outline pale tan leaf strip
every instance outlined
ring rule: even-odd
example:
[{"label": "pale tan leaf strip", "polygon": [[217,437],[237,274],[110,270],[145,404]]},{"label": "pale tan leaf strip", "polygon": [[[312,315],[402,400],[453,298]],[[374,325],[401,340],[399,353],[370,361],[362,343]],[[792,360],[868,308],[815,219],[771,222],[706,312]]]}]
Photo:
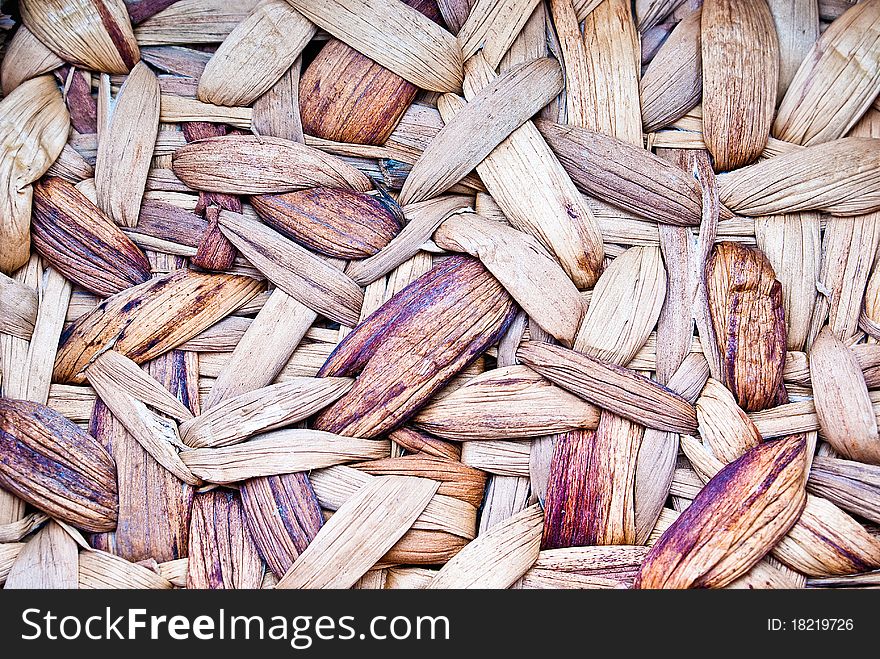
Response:
[{"label": "pale tan leaf strip", "polygon": [[387,441],[352,438],[316,430],[301,430],[290,429],[274,431],[257,436],[245,442],[226,447],[191,449],[180,453],[181,460],[197,476],[209,482],[220,483],[230,483],[257,477],[306,471],[359,460],[375,459],[387,456],[389,452],[389,445]]},{"label": "pale tan leaf strip", "polygon": [[557,63],[548,57],[515,67],[501,75],[481,91],[441,129],[419,158],[406,180],[400,194],[400,203],[407,204],[425,200],[440,194],[462,179],[506,138],[559,93],[563,85],[562,75]]},{"label": "pale tan leaf strip", "polygon": [[119,225],[131,227],[137,224],[140,209],[158,131],[160,112],[160,93],[158,79],[145,63],[139,61],[120,90],[106,130],[100,133],[95,168],[95,184],[98,195],[99,206]]},{"label": "pale tan leaf strip", "polygon": [[471,588],[508,588],[520,578],[537,560],[540,547],[540,538],[543,516],[540,506],[535,505],[499,523],[470,543],[450,561],[446,563],[427,586],[428,589]]},{"label": "pale tan leaf strip", "polygon": [[203,448],[223,446],[240,442],[257,433],[287,425],[304,419],[331,403],[351,388],[353,380],[345,378],[293,378],[283,382],[254,390],[229,398],[197,417],[193,418],[180,426],[180,433],[184,443],[194,448]]},{"label": "pale tan leaf strip", "polygon": [[397,0],[289,0],[291,5],[312,21],[355,49],[423,89],[444,92],[454,92],[461,88],[462,76],[462,54],[455,37],[415,9]]},{"label": "pale tan leaf strip", "polygon": [[409,528],[425,508],[440,485],[432,480],[395,476],[377,477],[339,508],[276,586],[280,588],[346,588],[351,586],[391,548]]},{"label": "pale tan leaf strip", "polygon": [[359,286],[337,268],[264,224],[240,214],[225,210],[220,212],[220,227],[226,237],[259,269],[273,282],[299,301],[325,316],[351,327],[357,324],[363,300],[363,292]]}]

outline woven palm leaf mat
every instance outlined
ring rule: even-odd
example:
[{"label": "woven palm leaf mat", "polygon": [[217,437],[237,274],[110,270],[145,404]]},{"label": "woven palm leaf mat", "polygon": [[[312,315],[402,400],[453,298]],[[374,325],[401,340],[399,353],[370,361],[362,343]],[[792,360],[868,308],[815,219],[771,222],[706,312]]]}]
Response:
[{"label": "woven palm leaf mat", "polygon": [[880,584],[880,269],[876,264],[880,223],[880,0],[131,0],[24,0],[3,5],[0,198],[0,580],[8,588],[749,588],[865,587]]}]

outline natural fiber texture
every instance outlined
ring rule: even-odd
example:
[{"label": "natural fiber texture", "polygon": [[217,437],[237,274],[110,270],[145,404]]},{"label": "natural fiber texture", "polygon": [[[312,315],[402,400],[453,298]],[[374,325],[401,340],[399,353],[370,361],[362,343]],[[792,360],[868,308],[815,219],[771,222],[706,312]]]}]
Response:
[{"label": "natural fiber texture", "polygon": [[781,102],[798,70],[819,37],[819,12],[818,3],[801,0],[767,0],[774,22],[779,42],[780,58],[779,81],[777,98]]},{"label": "natural fiber texture", "polygon": [[659,249],[648,247],[634,247],[613,261],[603,274],[594,290],[590,305],[578,332],[574,348],[599,359],[623,365],[628,364],[645,342],[652,327],[656,324],[664,300],[666,279]]},{"label": "natural fiber texture", "polygon": [[228,106],[245,106],[251,104],[277,82],[293,64],[316,31],[316,27],[284,0],[263,0],[254,9],[249,16],[236,27],[209,61],[199,79],[198,98],[204,102]]},{"label": "natural fiber texture", "polygon": [[780,105],[773,131],[775,137],[798,144],[809,145],[832,141],[845,135],[876,97],[880,78],[880,62],[877,45],[880,38],[880,3],[869,0],[851,8],[823,34],[803,61]]},{"label": "natural fiber texture", "polygon": [[466,19],[458,31],[458,38],[465,62],[480,49],[490,67],[497,68],[501,60],[523,28],[534,8],[539,4],[538,0],[477,0],[470,3],[472,5]]},{"label": "natural fiber texture", "polygon": [[880,305],[876,0],[838,2],[791,0],[233,0],[23,0],[0,67],[0,170],[6,182],[0,236],[0,584],[10,588],[850,588],[876,585],[880,559]]},{"label": "natural fiber texture", "polygon": [[363,191],[370,189],[369,180],[353,167],[332,156],[298,143],[276,138],[266,137],[228,136],[202,140],[175,151],[173,162],[174,172],[188,185],[195,189],[232,194],[253,194],[278,193],[323,185],[352,188]]},{"label": "natural fiber texture", "polygon": [[122,226],[136,226],[142,197],[150,166],[150,158],[158,129],[160,100],[158,80],[145,64],[141,63],[134,68],[119,92],[113,112],[99,142],[95,168],[95,182],[100,207]]},{"label": "natural fiber texture", "polygon": [[457,212],[447,218],[434,235],[434,242],[446,250],[465,252],[477,257],[506,289],[517,303],[546,331],[565,345],[572,345],[584,311],[578,290],[557,263],[539,244],[533,237],[518,231],[498,226],[475,213]]},{"label": "natural fiber texture", "polygon": [[755,218],[755,232],[757,245],[765,254],[782,286],[783,301],[787,331],[787,345],[790,350],[802,350],[809,334],[816,300],[816,283],[819,279],[819,263],[821,255],[820,230],[820,219],[817,213],[805,212],[796,214]]},{"label": "natural fiber texture", "polygon": [[70,280],[99,295],[108,296],[145,281],[150,277],[150,265],[145,255],[119,228],[113,221],[72,185],[59,178],[49,178],[35,185],[32,228],[34,247],[43,257]]},{"label": "natural fiber texture", "polygon": [[880,461],[880,439],[878,435],[877,424],[862,372],[850,351],[828,329],[824,329],[814,343],[810,352],[811,379],[819,421],[825,437],[843,457],[876,464]]},{"label": "natural fiber texture", "polygon": [[662,128],[678,120],[699,103],[702,97],[701,16],[696,10],[678,24],[657,52],[640,81],[641,105],[644,129],[650,131]]},{"label": "natural fiber texture", "polygon": [[127,73],[139,60],[139,52],[125,5],[121,0],[75,0],[69,3],[58,0],[24,0],[20,5],[24,24],[38,39],[66,61],[82,65],[87,68],[107,73]]},{"label": "natural fiber texture", "polygon": [[414,420],[415,424],[434,435],[449,439],[467,441],[477,437],[488,439],[509,439],[543,436],[579,428],[594,428],[598,421],[598,410],[588,403],[551,384],[536,373],[523,366],[512,366],[491,370],[474,378],[463,386],[425,407]]},{"label": "natural fiber texture", "polygon": [[139,23],[134,30],[139,44],[146,46],[153,45],[180,44],[215,43],[223,41],[257,4],[258,0],[237,0],[233,2],[226,0],[177,0],[165,8]]},{"label": "natural fiber texture", "polygon": [[138,362],[146,361],[188,340],[253,297],[259,291],[260,283],[245,277],[226,275],[209,275],[182,270],[123,291],[81,318],[65,332],[56,362],[54,376],[60,381],[82,382],[82,370],[98,352],[111,347]]},{"label": "natural fiber texture", "polygon": [[0,170],[0,187],[2,215],[0,222],[0,271],[10,274],[28,262],[30,248],[30,235],[29,222],[32,194],[31,184],[44,173],[61,152],[69,127],[69,116],[59,93],[50,76],[41,76],[19,86],[0,102],[0,136],[4,145],[4,156]]},{"label": "natural fiber texture", "polygon": [[[425,508],[439,486],[430,480],[404,477],[385,476],[376,478],[340,507],[318,534],[308,548],[278,583],[278,588],[308,588],[349,587],[395,543]],[[331,556],[338,556],[347,566],[342,572],[327,568],[336,563]]]},{"label": "natural fiber texture", "polygon": [[[805,442],[802,437],[794,436],[788,439],[762,445],[726,467],[710,482],[693,503],[666,531],[647,556],[636,579],[636,588],[652,588],[723,587],[744,574],[783,536],[797,519],[805,504]],[[717,526],[713,544],[705,543],[705,525]],[[742,511],[739,507],[739,501],[748,501],[748,506]],[[762,466],[766,460],[774,467],[769,471]],[[740,541],[746,534],[751,536],[746,544]],[[755,535],[750,534],[750,527],[755,527]]]},{"label": "natural fiber texture", "polygon": [[[450,99],[449,120],[415,164],[401,191],[400,200],[404,204],[422,201],[444,192],[456,183],[517,128],[561,90],[563,81],[558,65],[547,57],[515,68],[498,77],[493,84],[482,89],[461,111],[453,105],[456,97]],[[499,115],[503,106],[505,121],[487,121]],[[529,95],[515,94],[514,89],[529,89]],[[455,164],[448,162],[449,155],[458,151]]]},{"label": "natural fiber texture", "polygon": [[[695,184],[680,170],[642,149],[599,133],[574,127],[565,127],[551,122],[539,121],[537,126],[576,184],[583,192],[594,196],[635,215],[665,223],[684,225],[698,224],[701,214],[701,201]],[[621,180],[633,182],[631,189],[621,184]]]},{"label": "natural fiber texture", "polygon": [[[533,124],[527,121],[489,154],[476,168],[491,194],[513,226],[533,235],[556,256],[574,283],[581,288],[593,285],[598,277],[603,257],[602,238],[592,212],[579,194],[572,180]],[[469,100],[494,77],[491,69],[479,53],[469,60],[464,92]]]},{"label": "natural fiber texture", "polygon": [[25,26],[20,26],[6,47],[6,52],[0,67],[0,80],[3,94],[8,95],[24,81],[51,71],[63,65],[63,61],[43,44]]},{"label": "natural fiber texture", "polygon": [[[421,14],[398,0],[383,0],[368,2],[364,0],[291,0],[291,4],[308,18],[354,48],[412,83],[433,91],[454,92],[460,88],[462,57],[455,38]],[[383,26],[381,32],[375,29],[376,24]]]},{"label": "natural fiber texture", "polygon": [[724,171],[747,165],[758,157],[766,145],[776,104],[779,59],[778,38],[766,0],[705,0],[701,16],[703,89],[703,135],[717,170]]},{"label": "natural fiber texture", "polygon": [[631,15],[630,4],[627,0],[603,0],[584,19],[584,41],[586,48],[586,99],[583,122],[577,124],[604,133],[638,146],[642,145],[642,130],[638,83],[639,71],[639,46]]},{"label": "natural fiber texture", "polygon": [[722,202],[735,212],[749,216],[770,215],[811,210],[819,210],[843,216],[859,215],[880,209],[880,149],[872,138],[849,137],[824,144],[792,151],[745,168],[723,174],[718,177],[719,192]]}]

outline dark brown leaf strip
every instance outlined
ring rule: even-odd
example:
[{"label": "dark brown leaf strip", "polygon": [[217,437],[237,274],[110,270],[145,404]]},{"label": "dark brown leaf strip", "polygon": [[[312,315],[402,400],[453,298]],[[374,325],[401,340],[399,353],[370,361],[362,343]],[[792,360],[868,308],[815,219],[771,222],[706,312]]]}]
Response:
[{"label": "dark brown leaf strip", "polygon": [[32,221],[32,241],[37,251],[68,279],[103,297],[109,296],[146,281],[150,276],[150,264],[146,257],[109,217],[72,185],[62,179],[49,177],[35,184]]},{"label": "dark brown leaf strip", "polygon": [[244,514],[253,539],[261,555],[276,576],[282,577],[318,533],[324,522],[320,506],[305,472],[256,478],[242,482],[240,491]]},{"label": "dark brown leaf strip", "polygon": [[319,371],[319,375],[360,375],[354,386],[345,396],[316,416],[315,428],[352,436],[375,437],[402,424],[453,376],[499,339],[517,311],[515,303],[492,275],[474,258],[455,256],[447,259],[398,293],[359,325],[339,345]]},{"label": "dark brown leaf strip", "polygon": [[88,531],[108,531],[116,527],[118,508],[118,494],[116,480],[116,466],[111,456],[98,442],[58,412],[37,403],[6,398],[0,398],[0,474],[1,487],[56,518]]},{"label": "dark brown leaf strip", "polygon": [[722,369],[719,380],[733,392],[739,405],[746,411],[758,411],[788,401],[783,385],[783,371],[785,362],[787,329],[785,323],[781,286],[770,263],[759,249],[731,242],[724,242],[717,245],[707,266],[706,275],[709,308],[715,335],[722,358]]},{"label": "dark brown leaf strip", "polygon": [[403,210],[387,195],[373,195],[341,188],[316,187],[305,190],[276,195],[259,195],[251,198],[251,204],[262,220],[284,235],[312,250],[330,257],[346,259],[362,259],[378,253],[400,232],[404,223]]},{"label": "dark brown leaf strip", "polygon": [[190,528],[187,588],[204,589],[249,589],[259,588],[262,580],[262,566],[258,552],[248,530],[239,494],[228,490],[217,489],[212,491],[199,494],[194,498],[192,520]]},{"label": "dark brown leaf strip", "polygon": [[806,502],[806,439],[801,435],[794,435],[783,439],[762,444],[720,470],[698,494],[692,503],[662,535],[644,561],[635,582],[636,588],[722,588],[744,574],[774,547],[796,522]]}]

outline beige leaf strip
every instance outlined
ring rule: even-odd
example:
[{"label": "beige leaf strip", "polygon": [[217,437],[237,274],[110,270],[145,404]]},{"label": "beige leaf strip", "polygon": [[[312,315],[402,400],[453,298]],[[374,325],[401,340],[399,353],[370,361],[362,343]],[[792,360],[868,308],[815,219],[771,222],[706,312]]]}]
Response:
[{"label": "beige leaf strip", "polygon": [[754,424],[737,404],[731,392],[718,381],[710,378],[696,403],[696,407],[700,436],[718,458],[726,464],[733,461],[762,442],[761,436]]},{"label": "beige leaf strip", "polygon": [[316,27],[285,0],[261,0],[246,18],[227,37],[209,61],[199,80],[198,98],[209,103],[227,106],[248,106],[275,84],[293,64],[314,35]]},{"label": "beige leaf strip", "polygon": [[818,210],[845,216],[859,215],[880,209],[880,146],[877,139],[862,137],[846,137],[827,143],[794,150],[737,170],[720,174],[717,178],[720,199],[729,208],[739,214],[750,216],[772,215],[810,210]]},{"label": "beige leaf strip", "polygon": [[[584,289],[594,285],[602,269],[604,255],[602,237],[592,212],[560,162],[531,121],[527,121],[514,131],[477,166],[477,171],[493,198],[514,227],[533,235],[557,258],[576,286]],[[479,52],[467,61],[464,88],[465,97],[471,101],[496,78],[495,73]],[[451,114],[444,118],[451,120]]]},{"label": "beige leaf strip", "polygon": [[876,98],[880,75],[880,4],[873,2],[863,2],[856,6],[852,6],[823,33],[798,69],[780,106],[773,129],[774,137],[798,144],[809,145],[832,141],[845,135]]},{"label": "beige leaf strip", "polygon": [[173,171],[182,181],[194,189],[225,193],[246,195],[279,193],[318,186],[348,187],[361,191],[368,191],[373,187],[368,178],[352,166],[334,157],[306,145],[279,138],[238,135],[199,140],[177,149],[173,155]]},{"label": "beige leaf strip", "polygon": [[562,74],[557,63],[549,58],[542,58],[510,69],[484,88],[448,122],[427,147],[413,167],[400,193],[400,203],[407,204],[428,199],[445,191],[464,177],[506,138],[559,93],[563,86]]},{"label": "beige leaf strip", "polygon": [[779,216],[755,218],[755,235],[758,246],[771,264],[782,287],[783,301],[787,331],[787,345],[789,350],[802,350],[807,340],[817,296],[816,282],[820,281],[819,268],[821,251],[820,228],[820,218],[817,213],[806,212]]},{"label": "beige leaf strip", "polygon": [[239,2],[229,2],[229,0],[179,0],[140,23],[135,31],[138,42],[141,46],[158,45],[188,45],[196,43],[216,44],[222,42],[238,24],[242,22],[256,3],[256,0],[246,0]]},{"label": "beige leaf strip", "polygon": [[458,38],[465,61],[481,48],[487,62],[493,69],[497,68],[503,57],[523,28],[535,7],[539,4],[538,0],[474,0],[466,19],[458,33]]},{"label": "beige leaf strip", "polygon": [[[470,540],[476,536],[477,510],[475,506],[463,500],[436,493],[412,525],[413,531],[442,532],[455,535],[463,539]],[[339,465],[311,472],[309,477],[320,505],[323,509],[336,511],[365,486],[373,481],[376,477],[353,467]]]},{"label": "beige leaf strip", "polygon": [[136,399],[148,405],[178,421],[193,420],[193,415],[187,407],[182,403],[162,385],[134,362],[118,352],[111,350],[102,353],[92,364],[89,368],[89,372],[93,372],[92,366],[99,364],[102,375],[109,379],[115,386],[129,394]]},{"label": "beige leaf strip", "polygon": [[785,537],[774,548],[774,556],[793,569],[813,577],[822,577],[872,571],[880,567],[880,541],[853,518],[825,499],[808,494],[805,508],[797,523]]},{"label": "beige leaf strip", "polygon": [[778,102],[782,101],[795,75],[820,36],[819,13],[818,3],[795,0],[770,0],[768,4],[773,17],[778,37],[780,53],[780,63],[778,93]]},{"label": "beige leaf strip", "polygon": [[345,378],[315,378],[295,377],[288,380],[229,398],[180,426],[180,432],[184,443],[194,448],[203,448],[225,446],[240,442],[257,433],[287,425],[304,419],[336,400],[351,388],[353,380]]},{"label": "beige leaf strip", "polygon": [[703,83],[703,137],[718,171],[734,169],[755,161],[766,146],[775,110],[779,63],[779,49],[777,35],[772,16],[765,0],[706,0],[703,5],[701,20],[701,36]]},{"label": "beige leaf strip", "polygon": [[591,301],[575,340],[574,349],[600,360],[622,365],[627,365],[646,342],[660,315],[666,292],[667,277],[659,247],[649,246],[645,247],[632,247],[616,258],[602,275],[594,289]]},{"label": "beige leaf strip", "polygon": [[826,327],[820,333],[809,354],[810,373],[816,409],[821,429],[825,437],[837,451],[847,458],[873,464],[880,464],[880,437],[876,420],[863,373],[851,351]]},{"label": "beige leaf strip", "polygon": [[206,410],[224,400],[270,384],[283,370],[300,342],[317,318],[317,313],[299,302],[280,288],[276,287],[236,345],[230,357],[219,373],[209,394],[204,403]]},{"label": "beige leaf strip", "polygon": [[470,211],[458,211],[449,216],[434,234],[434,240],[441,248],[452,251],[462,251],[478,258],[501,283],[529,316],[545,330],[565,345],[571,346],[585,309],[577,289],[559,265],[531,235],[498,224]]},{"label": "beige leaf strip", "polygon": [[6,51],[0,66],[0,81],[2,81],[2,91],[4,95],[8,95],[17,87],[26,80],[42,75],[62,66],[64,62],[41,42],[25,26],[21,24],[7,44]]},{"label": "beige leaf strip", "polygon": [[72,589],[77,587],[78,579],[78,548],[75,542],[57,522],[50,522],[33,536],[27,542],[13,564],[6,580],[5,589]]},{"label": "beige leaf strip", "polygon": [[68,111],[52,76],[41,76],[21,84],[0,102],[0,140],[4,145],[4,157],[0,163],[0,272],[11,274],[27,262],[30,254],[30,226],[32,191],[31,184],[43,174],[60,154],[65,144],[70,125]]},{"label": "beige leaf strip", "polygon": [[113,74],[126,74],[141,59],[124,0],[24,0],[19,4],[23,22],[32,33],[65,61],[81,65],[87,69]]},{"label": "beige leaf strip", "polygon": [[160,109],[160,93],[158,79],[145,63],[139,61],[120,90],[106,130],[100,133],[95,168],[95,184],[98,195],[99,206],[119,225],[131,227],[137,224],[138,218],[158,132]]},{"label": "beige leaf strip", "polygon": [[586,46],[586,116],[582,126],[611,136],[641,148],[643,144],[641,109],[638,82],[640,70],[640,41],[634,25],[630,2],[626,0],[603,0],[584,19],[583,39]]},{"label": "beige leaf strip", "polygon": [[497,524],[470,543],[440,569],[428,585],[427,589],[480,588],[509,589],[538,559],[543,518],[543,513],[539,505],[533,505],[521,512]]},{"label": "beige leaf strip", "polygon": [[397,0],[289,0],[290,4],[310,20],[373,60],[421,88],[441,92],[454,92],[461,88],[462,77],[462,59],[461,50],[454,36],[415,9]]},{"label": "beige leaf strip", "polygon": [[645,131],[650,132],[665,127],[681,118],[697,105],[702,97],[702,68],[700,35],[701,13],[696,10],[680,21],[654,56],[641,79],[640,86],[642,117]]},{"label": "beige leaf strip", "polygon": [[843,509],[876,523],[880,522],[880,467],[853,461],[815,456],[808,483],[808,492],[827,499]]},{"label": "beige leaf strip", "polygon": [[436,399],[421,410],[414,420],[415,425],[436,436],[457,441],[469,441],[479,439],[516,439],[534,437],[564,432],[578,428],[594,428],[598,422],[598,410],[592,405],[556,386],[525,366],[511,366],[492,370],[479,375],[448,395]]},{"label": "beige leaf strip", "polygon": [[426,479],[396,476],[377,477],[339,508],[276,586],[278,588],[349,588],[378,561],[403,535],[426,507],[439,486],[437,482]]},{"label": "beige leaf strip", "polygon": [[571,350],[537,342],[525,342],[516,354],[522,361],[545,377],[589,402],[650,428],[692,434],[697,430],[696,412],[691,404],[670,390],[630,370],[600,361]]},{"label": "beige leaf strip", "polygon": [[126,429],[157,462],[184,482],[197,487],[202,484],[199,478],[195,476],[180,458],[177,447],[182,446],[175,423],[150,411],[145,404],[127,392],[119,388],[112,374],[112,365],[109,369],[101,358],[89,365],[85,372],[89,382],[103,402]]},{"label": "beige leaf strip", "polygon": [[471,200],[467,197],[455,195],[443,195],[432,199],[401,207],[407,222],[405,227],[379,252],[365,259],[351,262],[346,269],[346,274],[360,285],[364,286],[378,279],[415,255],[451,211],[470,207]]},{"label": "beige leaf strip", "polygon": [[216,448],[189,449],[180,453],[180,458],[195,475],[209,482],[220,483],[233,483],[251,478],[306,471],[359,460],[376,459],[387,456],[389,452],[389,445],[387,441],[352,438],[316,430],[285,429],[262,434],[242,443]]},{"label": "beige leaf strip", "polygon": [[79,552],[79,563],[78,588],[86,589],[171,589],[172,585],[170,581],[145,566],[130,562],[121,557],[102,551],[92,550]]},{"label": "beige leaf strip", "polygon": [[337,268],[260,222],[234,212],[223,210],[220,214],[220,226],[223,233],[250,261],[274,283],[302,303],[333,320],[351,327],[357,324],[363,302],[363,292],[359,286]]},{"label": "beige leaf strip", "polygon": [[603,546],[561,548],[541,551],[536,562],[523,577],[522,588],[617,588],[630,586],[649,548],[640,546],[626,545],[609,545]]},{"label": "beige leaf strip", "polygon": [[25,340],[29,339],[34,329],[37,314],[38,304],[37,294],[35,290],[5,275],[0,272],[0,332],[10,334]]},{"label": "beige leaf strip", "polygon": [[536,125],[577,186],[584,192],[650,221],[681,225],[696,225],[700,223],[702,212],[701,196],[695,181],[679,168],[641,148],[607,135],[581,128],[540,120]]}]

